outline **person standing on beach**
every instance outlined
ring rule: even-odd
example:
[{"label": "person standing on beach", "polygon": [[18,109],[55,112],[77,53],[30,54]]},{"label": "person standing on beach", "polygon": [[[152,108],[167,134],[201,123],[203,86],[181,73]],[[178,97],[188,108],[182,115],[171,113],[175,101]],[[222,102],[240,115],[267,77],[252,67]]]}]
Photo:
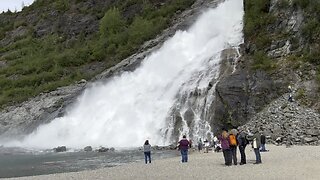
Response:
[{"label": "person standing on beach", "polygon": [[266,136],[263,134],[261,134],[261,146],[260,150],[261,152],[265,152],[268,151],[268,149],[267,151],[265,147],[266,141]]},{"label": "person standing on beach", "polygon": [[234,165],[237,165],[237,146],[238,144],[237,139],[236,137],[238,133],[236,129],[232,129],[230,132],[229,139],[230,145],[231,155]]},{"label": "person standing on beach", "polygon": [[239,148],[240,154],[241,156],[241,160],[240,165],[242,165],[246,164],[246,158],[245,149],[248,143],[247,136],[247,134],[241,129],[239,129],[239,133],[237,137]]},{"label": "person standing on beach", "polygon": [[208,153],[209,149],[210,143],[206,138],[204,142],[205,152],[203,153]]},{"label": "person standing on beach", "polygon": [[145,164],[147,164],[149,158],[149,163],[151,163],[151,145],[150,145],[148,140],[146,140],[143,147],[144,151],[145,159]]},{"label": "person standing on beach", "polygon": [[232,160],[230,146],[229,139],[229,135],[227,131],[228,130],[223,129],[220,137],[219,138],[221,145],[221,147],[222,149],[225,162],[226,167],[227,166],[231,166],[232,164]]},{"label": "person standing on beach", "polygon": [[179,141],[178,146],[179,149],[181,153],[182,159],[182,163],[188,162],[188,150],[190,142],[186,139],[186,135],[183,135],[183,138]]},{"label": "person standing on beach", "polygon": [[253,164],[258,164],[262,163],[261,158],[260,152],[259,148],[260,150],[261,140],[261,136],[259,132],[260,131],[256,129],[254,132],[252,144],[256,157],[256,162]]},{"label": "person standing on beach", "polygon": [[202,144],[202,140],[203,139],[199,138],[198,145],[198,151],[200,152],[202,150],[203,142]]}]

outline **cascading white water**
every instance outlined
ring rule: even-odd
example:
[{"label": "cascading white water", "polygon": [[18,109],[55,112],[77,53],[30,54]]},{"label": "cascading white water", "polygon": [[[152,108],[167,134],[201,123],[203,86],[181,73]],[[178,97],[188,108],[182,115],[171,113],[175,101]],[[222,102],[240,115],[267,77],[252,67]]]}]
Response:
[{"label": "cascading white water", "polygon": [[[195,142],[200,138],[205,139],[211,138],[213,135],[210,124],[208,121],[208,112],[210,109],[211,104],[214,100],[214,96],[215,86],[218,81],[220,70],[219,72],[220,62],[220,52],[206,62],[205,69],[194,74],[191,79],[187,82],[183,84],[181,90],[180,90],[175,103],[172,108],[172,116],[169,116],[167,120],[169,125],[164,131],[165,136],[168,143],[175,140],[182,135],[186,135]],[[180,128],[177,124],[181,124]],[[178,135],[175,131],[179,131]],[[209,85],[210,82],[211,88]]]},{"label": "cascading white water", "polygon": [[81,148],[88,145],[95,146],[105,145],[116,147],[130,147],[139,146],[143,143],[145,139],[150,139],[152,144],[162,145],[166,142],[161,131],[169,126],[166,122],[166,118],[170,114],[170,110],[175,102],[180,90],[187,91],[181,87],[190,88],[184,85],[192,78],[194,74],[200,74],[204,71],[208,71],[208,59],[213,64],[218,64],[221,58],[215,58],[222,50],[231,46],[237,46],[243,41],[242,34],[242,27],[243,5],[242,0],[227,0],[216,8],[207,10],[188,31],[179,31],[158,50],[145,58],[140,67],[133,72],[126,72],[116,77],[106,83],[98,83],[91,88],[86,90],[83,95],[79,98],[77,103],[65,117],[55,119],[50,123],[39,127],[38,130],[29,135],[21,142],[11,142],[4,145],[11,146],[18,146],[38,148],[51,148],[56,146],[65,145],[68,147]]}]

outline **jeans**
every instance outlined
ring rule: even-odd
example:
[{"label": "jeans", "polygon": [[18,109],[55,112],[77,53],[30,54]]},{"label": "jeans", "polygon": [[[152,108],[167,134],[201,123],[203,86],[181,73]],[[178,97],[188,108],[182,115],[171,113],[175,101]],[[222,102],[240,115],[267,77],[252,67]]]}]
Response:
[{"label": "jeans", "polygon": [[183,149],[185,150],[181,149],[182,162],[185,163],[183,162],[188,162],[188,149]]},{"label": "jeans", "polygon": [[232,159],[231,150],[229,149],[225,149],[223,150],[223,154],[225,161],[225,165],[229,166],[232,165]]},{"label": "jeans", "polygon": [[149,163],[151,163],[151,152],[144,152],[145,158],[145,163],[147,164],[148,161],[147,161],[149,157]]},{"label": "jeans", "polygon": [[265,146],[265,144],[261,144],[260,152],[261,151],[266,151]]},{"label": "jeans", "polygon": [[241,164],[246,164],[246,157],[245,150],[246,146],[239,146],[239,149],[241,157]]},{"label": "jeans", "polygon": [[237,146],[230,146],[231,154],[231,156],[233,160],[234,165],[237,165]]},{"label": "jeans", "polygon": [[260,152],[259,148],[254,148],[254,150],[256,157],[256,163],[262,163],[261,158]]}]

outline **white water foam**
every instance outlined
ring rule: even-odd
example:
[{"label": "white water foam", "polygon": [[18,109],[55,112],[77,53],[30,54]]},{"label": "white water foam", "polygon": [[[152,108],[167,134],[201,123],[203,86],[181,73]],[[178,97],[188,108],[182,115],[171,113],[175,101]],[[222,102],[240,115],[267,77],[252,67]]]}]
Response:
[{"label": "white water foam", "polygon": [[[82,148],[88,145],[95,146],[130,147],[134,147],[142,145],[145,139],[149,139],[152,144],[164,145],[165,142],[161,134],[161,130],[167,127],[166,119],[183,84],[189,81],[193,74],[200,72],[209,68],[206,62],[226,48],[237,46],[243,42],[242,32],[243,4],[242,0],[227,0],[214,9],[210,9],[201,15],[193,26],[187,31],[179,31],[158,50],[145,58],[140,67],[133,72],[126,72],[105,83],[98,83],[91,88],[87,89],[84,93],[78,100],[78,102],[65,117],[55,119],[51,123],[41,126],[34,132],[21,141],[10,142],[5,144],[7,146],[18,146],[34,148],[50,148],[62,145],[75,148]],[[219,62],[220,58],[215,58],[215,63]]]}]

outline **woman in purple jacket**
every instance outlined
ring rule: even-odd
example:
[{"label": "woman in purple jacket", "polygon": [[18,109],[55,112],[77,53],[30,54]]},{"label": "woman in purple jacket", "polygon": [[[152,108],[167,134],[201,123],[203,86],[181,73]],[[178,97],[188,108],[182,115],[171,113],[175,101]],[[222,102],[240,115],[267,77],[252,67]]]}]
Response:
[{"label": "woman in purple jacket", "polygon": [[232,159],[230,147],[229,136],[227,130],[223,129],[222,132],[221,136],[219,138],[221,145],[223,153],[223,154],[225,161],[225,165],[227,166],[231,166],[232,164]]},{"label": "woman in purple jacket", "polygon": [[182,159],[182,163],[184,163],[188,162],[188,150],[190,142],[186,139],[186,135],[183,135],[183,140],[182,138],[179,142],[179,146],[178,144],[179,149],[181,152]]}]

